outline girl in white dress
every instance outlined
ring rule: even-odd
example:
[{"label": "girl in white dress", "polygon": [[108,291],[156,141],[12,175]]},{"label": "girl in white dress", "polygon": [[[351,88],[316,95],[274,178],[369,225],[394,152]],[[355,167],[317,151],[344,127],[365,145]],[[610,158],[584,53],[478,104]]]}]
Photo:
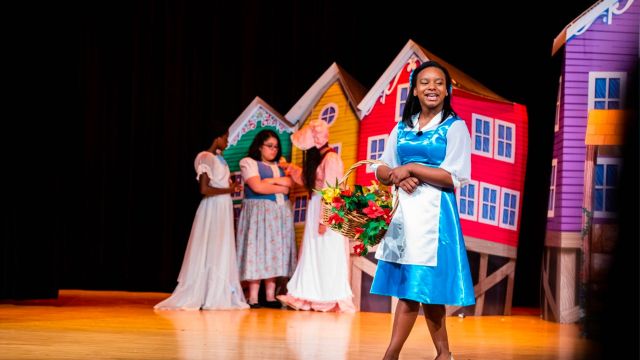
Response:
[{"label": "girl in white dress", "polygon": [[343,164],[338,154],[328,146],[328,124],[320,120],[313,120],[308,125],[292,135],[291,139],[295,146],[306,151],[303,170],[304,176],[290,166],[290,170],[293,180],[305,185],[312,194],[309,202],[300,258],[294,274],[287,285],[288,295],[281,295],[277,298],[284,304],[297,310],[305,310],[354,312],[353,296],[349,281],[349,246],[347,238],[320,223],[322,196],[312,190],[324,188],[326,182],[333,185],[343,177]]},{"label": "girl in white dress", "polygon": [[178,284],[171,296],[153,307],[154,309],[167,310],[185,310],[244,309],[248,308],[239,280],[236,258],[232,200],[230,194],[241,189],[239,184],[232,183],[229,179],[230,170],[222,155],[222,150],[227,147],[228,131],[223,129],[224,133],[217,134],[209,149],[198,154],[195,160],[194,166],[203,196],[196,213],[178,280]]}]

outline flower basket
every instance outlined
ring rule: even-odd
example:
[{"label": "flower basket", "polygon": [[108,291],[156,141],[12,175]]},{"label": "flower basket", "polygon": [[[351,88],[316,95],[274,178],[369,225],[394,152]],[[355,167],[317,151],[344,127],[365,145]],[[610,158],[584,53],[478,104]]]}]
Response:
[{"label": "flower basket", "polygon": [[332,229],[357,242],[353,249],[355,253],[362,256],[366,255],[371,247],[377,245],[385,234],[394,212],[398,204],[398,197],[391,195],[386,186],[380,184],[376,181],[372,181],[372,185],[368,186],[356,185],[351,189],[343,185],[355,169],[361,165],[378,164],[385,164],[376,160],[363,160],[353,164],[346,172],[341,180],[334,185],[327,184],[327,187],[317,191],[322,194],[322,205],[321,222]]}]

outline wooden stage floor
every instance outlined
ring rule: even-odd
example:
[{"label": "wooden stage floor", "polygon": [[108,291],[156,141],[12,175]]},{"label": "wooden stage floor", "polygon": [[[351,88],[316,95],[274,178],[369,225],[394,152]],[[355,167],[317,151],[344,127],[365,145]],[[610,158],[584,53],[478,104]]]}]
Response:
[{"label": "wooden stage floor", "polygon": [[[390,336],[392,320],[390,313],[366,313],[344,314],[265,309],[230,311],[153,311],[153,305],[169,295],[164,293],[140,293],[103,291],[61,290],[58,300],[37,300],[0,303],[0,359],[260,359],[381,359]],[[451,349],[456,360],[475,359],[505,360],[510,359],[578,359],[597,350],[594,344],[580,338],[578,325],[548,322],[522,311],[523,315],[471,317],[451,317],[447,319]],[[433,359],[435,355],[424,319],[420,316],[404,348],[401,359]]]}]

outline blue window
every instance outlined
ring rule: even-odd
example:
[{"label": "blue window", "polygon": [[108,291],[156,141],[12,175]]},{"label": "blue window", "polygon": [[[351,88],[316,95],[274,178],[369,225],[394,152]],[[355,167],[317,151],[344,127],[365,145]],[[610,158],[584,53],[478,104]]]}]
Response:
[{"label": "blue window", "polygon": [[325,106],[322,110],[320,115],[320,119],[330,125],[333,123],[337,116],[337,107],[335,104],[331,103],[326,105]]},{"label": "blue window", "polygon": [[617,198],[617,191],[618,177],[620,166],[617,159],[611,158],[604,158],[602,159],[598,159],[598,165],[596,163],[594,183],[594,198],[593,200],[595,215],[599,217],[613,217],[618,209]]},{"label": "blue window", "polygon": [[515,191],[503,188],[502,197],[502,203],[500,225],[501,227],[516,230],[517,226],[518,206],[519,193]]},{"label": "blue window", "polygon": [[306,219],[307,204],[308,198],[305,194],[304,196],[296,196],[294,204],[294,223],[300,223],[305,221]]},{"label": "blue window", "polygon": [[383,138],[370,138],[369,141],[368,155],[368,159],[375,160],[379,159],[382,155],[384,151],[386,137],[381,137]]},{"label": "blue window", "polygon": [[460,187],[459,194],[459,213],[461,218],[472,220],[476,220],[477,217],[476,212],[477,190],[477,182],[473,181],[469,183]]},{"label": "blue window", "polygon": [[396,116],[396,120],[401,120],[409,93],[409,84],[398,85],[397,113]]},{"label": "blue window", "polygon": [[498,201],[499,187],[483,183],[482,182],[481,189],[481,200],[480,217],[479,221],[482,222],[491,224],[498,225]]},{"label": "blue window", "polygon": [[496,150],[495,158],[501,160],[510,162],[514,162],[515,158],[514,154],[515,140],[515,124],[509,123],[501,120],[495,119],[496,133]]},{"label": "blue window", "polygon": [[626,80],[626,72],[589,72],[589,99],[590,109],[618,109],[622,108],[623,92]]},{"label": "blue window", "polygon": [[488,117],[483,116],[476,114],[472,114],[472,153],[483,156],[492,157],[493,147],[492,129],[493,123],[492,124],[493,119]]}]

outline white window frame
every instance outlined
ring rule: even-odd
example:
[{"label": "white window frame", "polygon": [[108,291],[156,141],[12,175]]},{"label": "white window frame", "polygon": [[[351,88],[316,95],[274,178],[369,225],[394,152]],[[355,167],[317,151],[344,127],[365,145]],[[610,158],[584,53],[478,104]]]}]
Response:
[{"label": "white window frame", "polygon": [[[557,163],[557,158],[552,159],[550,186],[549,189],[549,196],[547,204],[548,205],[547,218],[551,218],[555,216],[555,202],[557,191],[557,174],[558,170]],[[549,202],[551,205],[551,209],[549,209]]]},{"label": "white window frame", "polygon": [[[319,120],[324,121],[330,126],[337,120],[339,112],[337,103],[330,102],[332,103],[327,103],[320,111],[318,117]],[[333,108],[335,112],[332,122],[326,121],[323,118],[323,112],[329,108]]]},{"label": "white window frame", "polygon": [[[237,176],[240,180],[240,185],[244,185],[244,183],[244,179],[242,178],[241,171],[230,172],[230,179],[232,179]],[[244,187],[245,186],[243,186],[239,193],[239,195],[234,194],[236,193],[231,193],[232,200],[242,200],[244,197]]]},{"label": "white window frame", "polygon": [[[478,196],[478,222],[497,226],[499,221],[500,211],[500,204],[501,196],[500,187],[492,184],[481,182],[479,188],[480,192]],[[485,188],[496,191],[496,203],[492,205],[495,206],[495,210],[496,216],[495,220],[486,219],[482,217],[482,205],[485,204],[484,200],[482,197]]]},{"label": "white window frame", "polygon": [[[493,147],[494,151],[494,157],[495,159],[511,163],[515,163],[516,139],[516,125],[512,123],[497,119],[494,119],[494,127],[495,125],[493,136],[495,143]],[[498,145],[499,141],[503,141],[507,143],[506,138],[501,140],[498,136],[498,127],[502,125],[506,128],[512,128],[512,138],[511,143],[512,147],[511,156],[512,157],[502,156],[498,154]],[[506,131],[504,136],[506,137]],[[505,151],[506,154],[506,148]]]},{"label": "white window frame", "polygon": [[[512,189],[502,187],[500,196],[499,227],[511,230],[517,230],[518,224],[518,220],[520,204],[520,192]],[[505,209],[504,204],[504,196],[508,194],[516,197],[516,204],[514,209],[509,207],[508,209],[514,211],[514,226],[507,223],[503,223],[503,213]]]},{"label": "white window frame", "polygon": [[[471,153],[477,155],[492,158],[493,156],[493,135],[494,130],[493,125],[493,118],[473,113],[472,116],[472,122],[471,145]],[[484,121],[488,121],[489,123],[490,134],[489,135],[489,147],[488,152],[483,152],[485,151],[475,149],[476,125],[476,120],[478,119]]]},{"label": "white window frame", "polygon": [[[456,191],[458,204],[458,210],[460,218],[473,221],[477,221],[478,217],[478,195],[480,190],[478,181],[474,180],[470,180],[468,183],[463,186],[459,187]],[[460,205],[463,198],[461,196],[461,191],[462,187],[466,186],[471,185],[475,186],[475,191],[474,196],[472,199],[467,196],[463,199],[467,201],[467,209],[468,207],[468,200],[472,200],[474,202],[473,211],[473,216],[469,215],[466,213],[461,213],[460,210],[461,206]]]},{"label": "white window frame", "polygon": [[607,88],[605,91],[607,97],[603,99],[599,99],[596,101],[605,101],[606,105],[605,109],[609,109],[608,104],[609,100],[608,95],[608,91],[609,79],[614,78],[620,78],[620,97],[618,100],[620,104],[618,109],[623,109],[625,104],[624,103],[627,76],[627,72],[589,72],[588,95],[588,110],[593,110],[595,101],[595,82],[596,78],[607,78]]},{"label": "white window frame", "polygon": [[559,79],[558,91],[556,105],[556,109],[554,127],[554,132],[558,132],[560,127],[560,115],[562,87],[562,78],[563,80],[562,74]]},{"label": "white window frame", "polygon": [[[367,139],[367,154],[366,159],[371,160],[371,145],[372,141],[376,140],[384,140],[385,148],[385,150],[388,143],[388,135],[384,134],[386,135],[380,135],[372,136]],[[370,165],[366,165],[366,173],[371,173],[374,171],[373,170]],[[378,159],[382,156],[382,152],[381,151],[380,155],[381,156],[376,159]]]},{"label": "white window frame", "polygon": [[[307,194],[303,195],[298,195],[294,197],[293,208],[293,215],[294,223],[297,224],[305,223],[307,218],[309,202],[310,200]],[[296,211],[301,211],[304,209],[305,210],[305,214],[304,219],[301,220],[303,221],[295,221],[295,215]],[[297,203],[298,200],[302,201],[302,197],[306,199],[306,205],[305,207],[299,206],[301,207],[296,207]]]},{"label": "white window frame", "polygon": [[410,96],[409,92],[410,90],[409,83],[403,83],[405,84],[401,84],[397,85],[397,89],[395,111],[396,116],[395,117],[395,121],[397,122],[402,120],[402,114],[400,111],[401,104],[405,104],[406,106],[406,98],[404,102],[403,103],[401,97],[402,91],[400,90],[405,89],[407,89],[407,100]]},{"label": "white window frame", "polygon": [[335,149],[338,155],[341,155],[342,145],[342,143],[332,143],[334,144],[329,144],[329,147]]},{"label": "white window frame", "polygon": [[[605,176],[603,185],[601,188],[604,194],[603,201],[603,205],[606,204],[606,189],[615,189],[619,192],[619,183],[618,186],[606,186],[606,167],[609,165],[616,165],[618,172],[617,177],[620,182],[620,177],[622,162],[621,158],[607,157],[598,157],[596,161],[596,165],[605,165],[605,170],[603,175]],[[594,217],[599,218],[616,218],[618,214],[614,211],[595,211],[595,203],[593,206],[594,214],[593,212]],[[593,191],[592,198],[594,202],[595,200],[595,193],[596,187],[595,183],[596,179],[595,174],[595,169],[594,167],[593,186]]]}]

